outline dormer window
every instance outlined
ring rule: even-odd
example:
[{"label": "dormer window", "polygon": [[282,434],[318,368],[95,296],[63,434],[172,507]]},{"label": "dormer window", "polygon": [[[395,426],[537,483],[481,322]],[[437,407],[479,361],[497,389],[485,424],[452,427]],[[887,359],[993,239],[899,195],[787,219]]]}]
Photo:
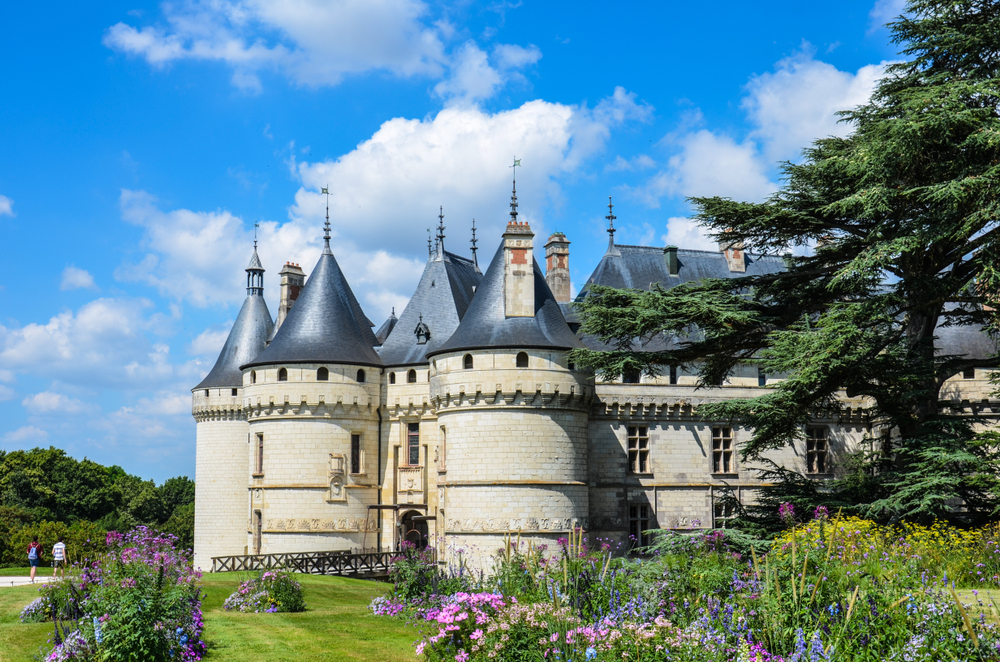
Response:
[{"label": "dormer window", "polygon": [[329,372],[328,368],[324,367],[320,367],[317,371],[317,381],[329,381]]},{"label": "dormer window", "polygon": [[430,337],[431,336],[429,328],[422,320],[422,315],[421,315],[417,326],[414,332],[417,339],[417,344],[426,344]]},{"label": "dormer window", "polygon": [[287,368],[281,368],[278,370],[277,379],[279,381],[287,381],[288,377]]}]

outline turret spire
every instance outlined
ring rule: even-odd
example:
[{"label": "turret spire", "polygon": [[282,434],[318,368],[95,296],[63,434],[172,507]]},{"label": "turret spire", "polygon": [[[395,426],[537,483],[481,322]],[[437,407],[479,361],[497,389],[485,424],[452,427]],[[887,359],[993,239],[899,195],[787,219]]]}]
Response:
[{"label": "turret spire", "polygon": [[[247,268],[245,270],[247,273],[247,296],[255,296],[263,296],[263,279],[264,269],[257,253],[257,247],[256,230],[255,230],[254,251]],[[260,224],[255,223],[255,228]]]},{"label": "turret spire", "polygon": [[326,195],[326,218],[324,228],[324,238],[325,244],[323,254],[328,255],[332,255],[332,251],[330,245],[330,232],[329,209],[329,192],[328,187],[322,187],[322,193]]},{"label": "turret spire", "polygon": [[428,256],[430,260],[433,256],[432,247],[432,240],[431,229],[427,227]]},{"label": "turret spire", "polygon": [[614,239],[614,235],[616,231],[613,225],[613,221],[617,218],[613,213],[613,205],[611,196],[609,196],[609,205],[608,203],[609,213],[605,217],[609,222],[609,227],[607,231],[609,234],[609,243],[606,255],[615,256],[620,256],[620,253],[615,245]]}]

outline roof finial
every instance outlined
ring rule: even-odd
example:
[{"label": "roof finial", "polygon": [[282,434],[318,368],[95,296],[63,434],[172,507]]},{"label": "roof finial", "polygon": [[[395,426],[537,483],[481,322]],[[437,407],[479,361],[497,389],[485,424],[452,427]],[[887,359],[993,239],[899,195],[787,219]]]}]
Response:
[{"label": "roof finial", "polygon": [[609,243],[606,255],[619,256],[621,255],[615,245],[614,239],[614,235],[616,231],[613,225],[613,221],[617,218],[613,213],[613,205],[611,196],[609,196],[609,205],[608,203],[609,213],[605,218],[609,221],[609,227],[607,231],[609,234]]},{"label": "roof finial", "polygon": [[477,251],[477,244],[476,233],[475,218],[473,218],[472,223],[472,230],[471,249],[473,262],[478,270]]},{"label": "roof finial", "polygon": [[325,245],[323,254],[332,254],[330,243],[330,232],[329,209],[329,193],[328,186],[322,188],[321,192],[326,195],[326,219],[324,227],[324,237]]},{"label": "roof finial", "polygon": [[517,212],[516,183],[516,167],[522,166],[520,160],[515,158],[511,167],[514,173],[513,178],[512,195],[510,204],[511,208],[510,217],[511,215],[511,223],[517,223],[517,218],[518,212]]},{"label": "roof finial", "polygon": [[443,223],[443,206],[441,206],[439,210],[439,224],[437,230],[438,255],[439,259],[443,259],[444,255],[444,240],[445,236],[444,231],[445,227]]},{"label": "roof finial", "polygon": [[427,231],[428,239],[427,238],[428,246],[428,253],[429,259],[433,257],[432,248],[432,240],[431,229],[427,227]]},{"label": "roof finial", "polygon": [[259,227],[259,221],[255,221],[254,226],[255,230],[254,245],[254,251],[256,254],[258,240],[257,237],[257,230]]}]

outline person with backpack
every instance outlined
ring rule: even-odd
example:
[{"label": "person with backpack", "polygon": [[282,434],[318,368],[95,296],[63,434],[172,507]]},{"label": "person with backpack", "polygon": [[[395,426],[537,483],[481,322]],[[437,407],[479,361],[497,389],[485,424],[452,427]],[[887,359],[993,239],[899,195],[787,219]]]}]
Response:
[{"label": "person with backpack", "polygon": [[60,535],[57,542],[54,546],[52,551],[53,555],[53,560],[54,566],[53,577],[54,579],[59,572],[65,580],[65,568],[68,561],[66,546],[63,541],[63,536]]},{"label": "person with backpack", "polygon": [[35,535],[27,550],[27,552],[30,568],[30,573],[31,583],[35,583],[36,571],[40,564],[42,555],[43,549],[38,540],[38,536]]}]

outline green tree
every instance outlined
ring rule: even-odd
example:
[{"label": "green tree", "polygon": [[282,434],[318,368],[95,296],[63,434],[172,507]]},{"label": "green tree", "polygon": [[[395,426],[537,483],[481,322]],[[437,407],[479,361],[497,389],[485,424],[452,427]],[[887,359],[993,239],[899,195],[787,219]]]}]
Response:
[{"label": "green tree", "polygon": [[[946,354],[934,335],[947,326],[990,329],[996,315],[991,308],[1000,289],[1000,114],[1000,2],[981,0],[909,0],[905,14],[889,25],[906,61],[889,66],[867,104],[840,114],[853,130],[849,137],[819,139],[804,151],[802,163],[783,163],[784,185],[762,204],[717,197],[693,198],[697,219],[719,239],[759,253],[784,254],[790,245],[816,245],[811,255],[789,258],[789,269],[777,275],[714,280],[645,292],[597,289],[581,306],[584,330],[613,344],[614,352],[575,351],[574,359],[612,377],[637,368],[655,374],[669,364],[699,364],[702,384],[717,384],[740,363],[758,363],[767,374],[788,376],[764,396],[705,405],[698,412],[711,420],[737,420],[754,432],[740,451],[749,459],[796,440],[816,407],[837,410],[840,396],[867,398],[874,418],[887,430],[842,489],[864,485],[867,513],[889,519],[947,517],[981,518],[997,513],[997,448],[994,437],[975,434],[970,422],[941,407],[940,392],[944,381],[968,368],[996,368],[996,358]],[[636,350],[636,339],[649,339],[663,332],[682,338],[675,350],[649,353]],[[963,514],[951,507],[958,499],[967,506]]]}]

